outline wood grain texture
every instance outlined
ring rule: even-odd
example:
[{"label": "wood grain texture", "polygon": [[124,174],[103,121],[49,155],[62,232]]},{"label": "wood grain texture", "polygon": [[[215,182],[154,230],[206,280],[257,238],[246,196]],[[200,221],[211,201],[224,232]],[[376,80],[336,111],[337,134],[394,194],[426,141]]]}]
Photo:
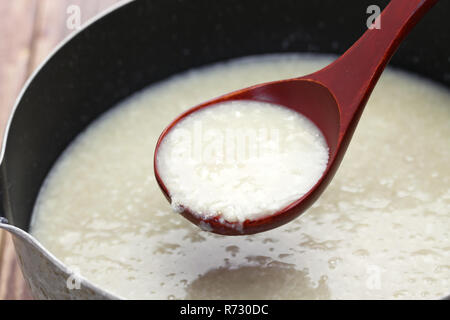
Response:
[{"label": "wood grain texture", "polygon": [[29,64],[31,53],[30,47],[33,37],[34,24],[36,20],[37,2],[32,0],[28,1],[21,0],[17,1],[0,1],[0,129],[0,137],[2,138],[5,125],[9,117],[9,114],[15,99],[21,88],[29,72]]},{"label": "wood grain texture", "polygon": [[[76,30],[66,23],[70,15],[69,6],[77,6],[81,12],[80,20],[82,24],[104,10],[120,2],[124,2],[128,0],[16,0],[12,1],[0,1],[0,138],[3,137],[5,127],[15,100],[26,80],[33,71],[62,40]],[[10,235],[0,229],[0,300],[7,299],[32,299],[19,267]]]}]

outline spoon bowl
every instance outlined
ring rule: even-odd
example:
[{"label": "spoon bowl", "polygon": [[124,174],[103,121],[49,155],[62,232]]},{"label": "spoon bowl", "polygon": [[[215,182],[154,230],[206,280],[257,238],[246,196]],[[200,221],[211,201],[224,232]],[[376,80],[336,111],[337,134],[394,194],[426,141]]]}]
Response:
[{"label": "spoon bowl", "polygon": [[[201,104],[178,116],[162,133],[157,143],[154,156],[154,170],[156,179],[166,198],[171,201],[170,193],[159,173],[157,164],[158,150],[167,134],[184,118],[198,111],[220,103],[235,100],[249,100],[279,104],[300,113],[308,118],[321,130],[329,149],[329,158],[326,169],[315,185],[303,196],[271,215],[254,220],[246,220],[242,223],[225,221],[219,216],[206,218],[181,205],[180,213],[187,219],[205,230],[224,235],[235,235],[252,234],[269,230],[280,226],[299,216],[315,202],[331,181],[341,162],[368,99],[382,72],[401,42],[423,16],[439,0],[392,0],[378,18],[374,25],[349,49],[333,63],[321,70],[303,77],[266,83],[239,90]],[[381,28],[376,29],[377,21]]]},{"label": "spoon bowl", "polygon": [[272,103],[284,106],[302,114],[312,121],[321,131],[327,143],[329,150],[329,160],[325,171],[321,178],[309,192],[299,199],[273,214],[256,220],[247,220],[242,223],[234,222],[224,222],[220,217],[202,218],[188,208],[183,207],[180,213],[191,222],[208,231],[226,235],[252,234],[278,227],[290,221],[306,210],[320,195],[330,181],[323,181],[331,178],[334,173],[330,175],[328,171],[337,169],[335,158],[339,139],[340,118],[338,105],[334,97],[328,89],[318,82],[307,79],[293,79],[267,83],[236,91],[213,100],[206,102],[188,110],[175,119],[164,131],[157,142],[154,165],[154,170],[157,182],[166,198],[171,201],[170,193],[159,173],[156,159],[160,144],[163,143],[164,138],[179,121],[200,110],[221,102],[237,100],[249,100]]}]

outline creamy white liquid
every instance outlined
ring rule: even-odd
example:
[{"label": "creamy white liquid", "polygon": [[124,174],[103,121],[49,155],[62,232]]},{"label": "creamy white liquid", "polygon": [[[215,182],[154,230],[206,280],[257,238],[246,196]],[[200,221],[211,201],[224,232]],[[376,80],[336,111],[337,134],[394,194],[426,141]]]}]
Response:
[{"label": "creamy white liquid", "polygon": [[176,212],[181,207],[188,208],[203,219],[218,217],[225,222],[237,222],[238,229],[245,220],[255,220],[272,214],[282,209],[308,192],[321,177],[326,168],[328,160],[328,149],[325,139],[319,129],[308,119],[299,113],[282,106],[263,102],[244,100],[237,100],[218,104],[193,113],[175,125],[162,141],[158,151],[157,164],[159,174],[170,194],[173,208]]},{"label": "creamy white liquid", "polygon": [[438,298],[450,293],[450,216],[450,168],[450,92],[430,82],[402,72],[386,70],[371,97],[342,164],[332,183],[311,209],[294,221],[280,228],[250,236],[233,237],[221,236],[202,231],[172,211],[156,183],[153,173],[153,153],[157,139],[167,124],[179,114],[192,106],[225,93],[254,84],[308,74],[332,62],[329,58],[299,55],[277,55],[233,61],[186,73],[151,87],[126,101],[98,120],[76,139],[53,168],[42,189],[35,209],[32,234],[59,259],[101,287],[126,298],[276,298],[309,299],[330,298]]}]

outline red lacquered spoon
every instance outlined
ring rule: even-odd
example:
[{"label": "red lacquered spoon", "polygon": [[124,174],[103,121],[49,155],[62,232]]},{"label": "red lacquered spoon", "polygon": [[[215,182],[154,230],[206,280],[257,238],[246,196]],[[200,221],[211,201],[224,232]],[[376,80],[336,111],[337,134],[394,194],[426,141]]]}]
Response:
[{"label": "red lacquered spoon", "polygon": [[203,219],[185,207],[181,213],[186,218],[195,224],[207,223],[210,231],[226,235],[252,234],[278,227],[297,217],[313,204],[332,179],[342,159],[368,99],[383,70],[403,39],[416,24],[438,0],[392,0],[380,16],[380,29],[369,29],[352,47],[333,63],[319,71],[304,77],[265,83],[230,93],[192,108],[178,117],[164,130],[157,143],[154,160],[154,170],[157,181],[167,199],[170,201],[170,191],[166,187],[158,172],[157,162],[158,150],[166,135],[180,120],[197,111],[215,104],[232,100],[254,100],[273,103],[288,107],[304,115],[314,122],[323,133],[329,148],[329,161],[323,175],[310,191],[300,198],[272,215],[255,220],[247,220],[241,225],[219,221],[219,217]]}]

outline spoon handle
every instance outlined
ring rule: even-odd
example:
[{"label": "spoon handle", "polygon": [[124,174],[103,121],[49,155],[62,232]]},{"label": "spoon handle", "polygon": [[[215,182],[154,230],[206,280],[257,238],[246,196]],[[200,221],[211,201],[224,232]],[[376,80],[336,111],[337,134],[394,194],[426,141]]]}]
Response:
[{"label": "spoon handle", "polygon": [[304,78],[315,80],[327,86],[335,96],[341,113],[341,126],[340,130],[341,136],[345,133],[351,123],[355,126],[372,91],[382,72],[401,42],[418,22],[438,0],[392,0],[379,16],[380,28],[368,29],[355,44],[351,47],[338,59],[333,63],[321,70]]}]

